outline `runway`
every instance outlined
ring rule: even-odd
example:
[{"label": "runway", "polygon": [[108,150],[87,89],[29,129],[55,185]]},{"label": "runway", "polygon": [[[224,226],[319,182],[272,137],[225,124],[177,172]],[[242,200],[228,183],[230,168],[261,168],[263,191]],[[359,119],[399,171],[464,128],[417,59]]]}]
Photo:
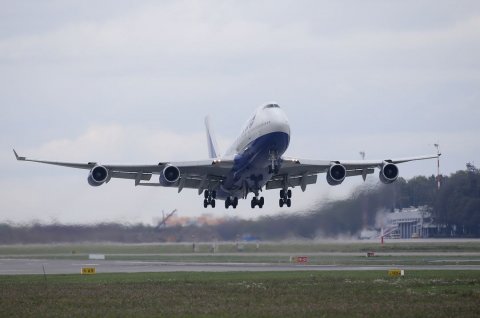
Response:
[{"label": "runway", "polygon": [[394,268],[409,270],[480,270],[480,265],[407,265],[403,266],[389,265],[350,266],[336,265],[310,265],[288,264],[256,263],[222,263],[178,262],[138,261],[108,260],[57,260],[25,259],[0,259],[0,275],[15,275],[38,274],[57,274],[75,274],[80,273],[82,267],[95,267],[97,273],[135,273],[158,272],[249,272],[282,271],[363,271],[386,270]]}]

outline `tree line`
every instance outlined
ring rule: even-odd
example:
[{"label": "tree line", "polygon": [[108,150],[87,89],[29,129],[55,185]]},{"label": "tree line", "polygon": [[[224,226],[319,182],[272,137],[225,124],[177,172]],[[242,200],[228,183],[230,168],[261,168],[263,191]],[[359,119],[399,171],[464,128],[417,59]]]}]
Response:
[{"label": "tree line", "polygon": [[437,186],[436,176],[418,176],[408,180],[401,178],[392,184],[386,185],[379,183],[374,187],[366,187],[360,186],[346,199],[320,204],[300,213],[267,216],[252,220],[233,218],[217,225],[194,225],[159,228],[153,226],[138,224],[129,225],[125,224],[107,223],[92,225],[67,225],[57,224],[43,225],[39,224],[23,225],[0,224],[0,244],[25,243],[37,243],[95,241],[132,243],[149,242],[179,242],[202,241],[234,241],[246,234],[264,240],[276,240],[293,238],[312,239],[321,237],[356,236],[363,228],[375,226],[376,213],[382,210],[389,211],[411,207],[428,206],[436,223],[442,226],[439,236],[480,237],[480,171],[471,168],[442,177],[440,190]]}]

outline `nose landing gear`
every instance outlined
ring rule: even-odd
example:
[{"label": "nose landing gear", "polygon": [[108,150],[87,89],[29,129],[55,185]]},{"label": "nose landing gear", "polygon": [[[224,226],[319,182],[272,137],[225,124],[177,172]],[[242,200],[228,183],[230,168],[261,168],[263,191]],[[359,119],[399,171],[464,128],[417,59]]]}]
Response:
[{"label": "nose landing gear", "polygon": [[291,201],[292,193],[291,189],[285,190],[286,189],[281,189],[280,192],[279,206],[282,207],[285,205],[287,205],[287,207],[291,207]]},{"label": "nose landing gear", "polygon": [[215,208],[216,203],[215,201],[216,195],[216,191],[212,191],[206,190],[204,192],[204,203],[203,201],[204,208],[207,208],[210,204],[212,208]]},{"label": "nose landing gear", "polygon": [[278,152],[274,150],[271,150],[269,153],[269,158],[270,162],[269,169],[269,174],[278,174],[280,169],[278,161]]}]

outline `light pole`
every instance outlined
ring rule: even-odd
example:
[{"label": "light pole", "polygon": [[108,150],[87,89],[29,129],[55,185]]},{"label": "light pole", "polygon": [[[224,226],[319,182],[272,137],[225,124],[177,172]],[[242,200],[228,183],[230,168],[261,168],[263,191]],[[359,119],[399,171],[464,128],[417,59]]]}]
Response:
[{"label": "light pole", "polygon": [[437,143],[435,143],[434,146],[437,150],[437,190],[439,190],[441,185],[440,167],[440,145]]}]

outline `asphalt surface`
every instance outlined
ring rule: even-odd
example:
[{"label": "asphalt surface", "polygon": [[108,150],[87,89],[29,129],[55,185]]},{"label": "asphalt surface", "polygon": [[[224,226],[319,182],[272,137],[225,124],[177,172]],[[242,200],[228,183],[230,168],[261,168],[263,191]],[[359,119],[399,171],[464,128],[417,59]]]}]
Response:
[{"label": "asphalt surface", "polygon": [[317,265],[280,264],[258,263],[208,263],[140,261],[106,260],[49,260],[27,259],[0,259],[0,275],[45,274],[68,274],[73,274],[80,273],[82,267],[95,267],[97,273],[129,273],[152,272],[227,272],[272,271],[363,271],[396,269],[413,270],[480,270],[480,265],[450,265],[450,264],[392,266],[383,265],[363,266]]}]

